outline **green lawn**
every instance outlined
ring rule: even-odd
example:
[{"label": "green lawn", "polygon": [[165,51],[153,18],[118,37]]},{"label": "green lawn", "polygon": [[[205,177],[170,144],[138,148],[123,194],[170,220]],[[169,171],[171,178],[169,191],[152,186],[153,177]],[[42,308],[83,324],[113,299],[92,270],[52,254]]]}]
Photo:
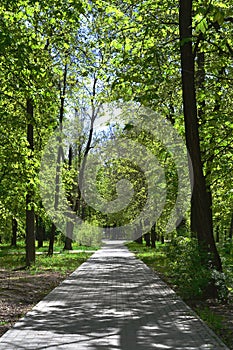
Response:
[{"label": "green lawn", "polygon": [[[52,256],[47,256],[48,242],[45,242],[43,248],[36,248],[36,252],[44,252],[45,254],[36,255],[36,260],[35,265],[32,265],[29,269],[31,273],[35,273],[49,271],[53,271],[62,273],[66,274],[67,271],[71,271],[76,269],[79,265],[85,261],[93,254],[92,252],[88,253],[91,249],[91,251],[99,249],[99,247],[82,246],[76,243],[73,244],[73,250],[80,250],[84,252],[70,253],[66,251],[63,251],[63,245],[55,244],[54,249],[55,254]],[[24,242],[20,241],[16,248],[10,246],[6,244],[0,244],[0,265],[2,269],[10,270],[17,269],[21,267],[25,266],[25,246]]]}]

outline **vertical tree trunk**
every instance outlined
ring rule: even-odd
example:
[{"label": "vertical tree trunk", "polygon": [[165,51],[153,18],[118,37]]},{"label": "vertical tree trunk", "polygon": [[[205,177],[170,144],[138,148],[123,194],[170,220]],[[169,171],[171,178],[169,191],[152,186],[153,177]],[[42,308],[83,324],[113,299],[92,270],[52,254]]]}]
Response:
[{"label": "vertical tree trunk", "polygon": [[93,136],[94,128],[94,123],[98,113],[99,109],[100,108],[95,106],[95,100],[97,84],[97,79],[95,76],[92,88],[91,107],[91,114],[90,127],[87,140],[87,143],[84,151],[83,160],[81,164],[78,179],[77,199],[75,204],[74,211],[79,215],[77,216],[82,217],[83,213],[82,193],[83,182],[85,170],[87,159],[87,157],[91,149],[92,140]]},{"label": "vertical tree trunk", "polygon": [[[65,244],[63,249],[66,250],[72,250],[72,241],[74,225],[72,221],[68,221],[66,225],[66,231]],[[69,170],[71,170],[72,163],[73,159],[73,154],[72,147],[70,144],[69,151],[69,157],[68,162],[69,166]],[[71,208],[74,210],[73,196],[72,189],[69,194],[68,192],[68,200]],[[71,217],[70,220],[72,219]]]},{"label": "vertical tree trunk", "polygon": [[148,233],[144,234],[144,238],[146,243],[146,246],[149,247],[151,246],[150,233],[151,232],[146,232]]},{"label": "vertical tree trunk", "polygon": [[143,244],[142,228],[142,226],[141,221],[137,226],[135,234],[136,234],[136,237],[134,241],[135,242],[139,244]]},{"label": "vertical tree trunk", "polygon": [[[27,192],[26,199],[26,265],[29,266],[33,263],[35,262],[35,227],[34,219],[35,221],[34,213],[34,209],[32,204],[33,200],[33,189],[29,187]],[[27,102],[27,111],[29,122],[28,126],[27,127],[27,140],[29,144],[29,148],[31,152],[29,159],[32,157],[32,153],[34,149],[33,123],[33,108],[32,101],[28,99]]]},{"label": "vertical tree trunk", "polygon": [[164,244],[165,242],[165,238],[163,234],[161,236],[161,244]]},{"label": "vertical tree trunk", "polygon": [[66,250],[70,250],[74,249],[72,247],[72,239],[70,237],[73,233],[74,224],[71,222],[67,222],[66,233],[64,248],[62,249]]},{"label": "vertical tree trunk", "polygon": [[192,162],[194,177],[194,184],[192,202],[191,228],[197,235],[199,246],[211,253],[212,259],[212,266],[216,268],[217,270],[222,271],[221,261],[218,253],[216,247],[213,234],[211,206],[210,199],[207,192],[205,179],[202,166],[200,144],[198,127],[197,108],[195,87],[194,74],[194,57],[192,49],[192,0],[180,0],[179,15],[179,22],[181,49],[182,86],[183,92],[183,100],[185,125],[186,143]]},{"label": "vertical tree trunk", "polygon": [[133,241],[139,244],[143,244],[142,236],[139,237]]},{"label": "vertical tree trunk", "polygon": [[12,218],[12,233],[11,246],[16,247],[17,243],[17,237],[18,223],[16,219],[14,218]]},{"label": "vertical tree trunk", "polygon": [[43,243],[44,239],[45,230],[42,218],[38,215],[36,215],[36,236],[38,243],[38,248],[39,248],[43,247]]},{"label": "vertical tree trunk", "polygon": [[156,248],[156,224],[154,224],[151,229],[151,248]]},{"label": "vertical tree trunk", "polygon": [[52,223],[50,234],[49,244],[48,251],[48,256],[52,256],[53,255],[54,247],[55,235],[56,231],[56,227],[54,223]]},{"label": "vertical tree trunk", "polygon": [[[62,143],[60,139],[59,140],[59,144],[57,156],[57,164],[56,169],[55,186],[54,207],[55,211],[57,211],[59,202],[60,186],[60,173],[61,163],[63,156],[63,152]],[[64,70],[62,86],[60,89],[60,105],[59,124],[59,128],[60,132],[62,132],[63,124],[64,113],[65,101],[67,82],[67,77],[68,67],[66,63]],[[48,253],[49,256],[53,255],[55,236],[56,231],[56,227],[54,223],[52,223],[52,227],[51,228],[49,244]]]},{"label": "vertical tree trunk", "polygon": [[216,242],[219,243],[220,239],[220,231],[219,224],[217,224],[216,229]]},{"label": "vertical tree trunk", "polygon": [[[204,94],[205,92],[205,81],[206,77],[205,66],[205,53],[198,50],[197,55],[197,86]],[[210,222],[211,232],[213,232],[212,206],[212,193],[210,183],[210,179],[208,182],[208,177],[210,178],[211,177],[212,169],[212,159],[208,158],[206,154],[204,154],[205,159],[207,157],[205,166],[206,180],[206,190],[208,199],[208,203],[210,212]],[[206,105],[206,102],[204,98],[200,103],[198,109],[198,117],[200,121],[204,124],[205,121],[203,120],[204,116],[204,109]],[[210,144],[214,144],[214,138],[212,134],[210,141]],[[200,35],[200,39],[201,41],[205,38],[203,38],[203,34]],[[219,111],[220,105],[217,101],[218,109]]]}]

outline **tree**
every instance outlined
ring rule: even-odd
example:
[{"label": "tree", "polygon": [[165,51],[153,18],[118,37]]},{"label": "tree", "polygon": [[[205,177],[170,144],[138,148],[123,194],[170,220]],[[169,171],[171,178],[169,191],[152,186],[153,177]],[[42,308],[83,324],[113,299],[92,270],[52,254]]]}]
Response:
[{"label": "tree", "polygon": [[[66,225],[66,234],[65,241],[64,250],[72,250],[72,241],[73,227],[74,223],[72,221],[68,221]],[[68,171],[71,171],[72,164],[73,158],[73,152],[72,145],[69,146],[68,161]],[[71,205],[72,207],[73,199],[73,194],[70,188],[67,192],[67,199],[68,201]]]},{"label": "tree", "polygon": [[[83,112],[88,104],[92,109],[89,128],[82,142],[70,145],[73,149],[72,168],[67,170],[67,201],[72,209],[79,212],[80,217],[88,219],[92,216],[98,222],[109,224],[108,219],[86,204],[77,186],[82,187],[82,179],[85,168],[86,157],[99,137],[95,135],[93,116],[104,101],[132,100],[143,106],[148,106],[164,116],[186,138],[194,166],[195,182],[192,204],[191,226],[198,238],[200,245],[213,254],[213,265],[222,270],[213,238],[213,231],[217,229],[220,243],[226,239],[225,231],[232,227],[232,136],[233,124],[232,120],[233,94],[231,90],[233,46],[232,39],[233,31],[231,2],[214,0],[209,4],[196,0],[192,2],[180,2],[180,36],[179,31],[179,13],[177,4],[169,0],[163,2],[147,0],[138,3],[118,1],[80,2],[51,0],[33,3],[27,0],[16,3],[3,0],[0,9],[1,19],[0,64],[1,68],[0,115],[0,223],[7,233],[11,229],[15,239],[16,227],[14,219],[25,229],[25,210],[27,214],[27,232],[34,230],[31,220],[34,214],[46,223],[49,218],[40,203],[38,176],[41,152],[58,122],[61,111],[61,97],[67,102],[63,112],[64,119],[69,120],[71,109],[77,110],[80,96],[85,100]],[[156,224],[157,236],[161,234],[176,198],[177,188],[176,170],[167,152],[147,135],[134,135],[132,131],[126,136],[154,151],[158,159],[165,167],[168,194],[163,214]],[[114,184],[104,178],[105,173],[118,172],[125,176],[129,166],[118,162],[113,168],[98,174],[98,184],[100,192],[110,199],[116,195]],[[112,217],[112,224],[116,225],[133,217],[135,213],[135,207],[125,210],[124,217],[119,213]],[[66,64],[68,64],[67,88],[64,96],[59,86]],[[135,190],[140,189],[132,168],[128,178],[133,181]],[[180,83],[180,71],[182,67],[185,130],[182,106],[182,87]],[[78,180],[74,175],[75,165],[83,160]],[[142,190],[137,201],[142,206],[144,195]],[[67,227],[70,237],[73,229],[71,220]],[[53,224],[51,237],[55,235],[56,228]],[[178,43],[181,39],[181,61]],[[30,101],[32,105],[28,110],[26,106]],[[186,219],[188,227],[189,221],[188,215]]]},{"label": "tree", "polygon": [[180,0],[179,21],[180,34],[181,56],[182,81],[185,127],[186,143],[191,158],[194,175],[194,185],[192,198],[191,217],[191,228],[197,235],[200,246],[212,254],[211,258],[213,266],[218,270],[222,271],[221,261],[214,241],[213,230],[212,216],[210,198],[207,193],[206,182],[203,172],[201,157],[200,141],[198,128],[197,109],[195,86],[195,75],[194,58],[192,42],[192,0]]},{"label": "tree", "polygon": [[[32,187],[31,189],[30,187],[27,192],[26,199],[26,265],[29,266],[33,263],[35,262],[35,217],[33,205],[33,196],[34,196]],[[33,106],[32,101],[28,99],[27,102],[27,110],[29,122],[28,121],[27,132],[27,139],[29,146],[30,153],[29,156],[29,160],[32,156],[32,154],[34,150],[34,146],[33,125],[33,117],[34,119],[33,110]]]}]

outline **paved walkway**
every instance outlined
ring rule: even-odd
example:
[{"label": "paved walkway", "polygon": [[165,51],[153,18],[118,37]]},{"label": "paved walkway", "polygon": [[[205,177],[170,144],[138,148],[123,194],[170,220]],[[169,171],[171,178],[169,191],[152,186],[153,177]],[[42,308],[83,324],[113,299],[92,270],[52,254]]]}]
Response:
[{"label": "paved walkway", "polygon": [[228,349],[193,313],[185,303],[181,301],[171,289],[155,274],[144,264],[136,259],[120,242],[109,242],[80,267],[40,302],[22,319],[10,330],[0,338],[0,350],[36,349],[93,350],[142,350],[163,349],[177,350]]}]

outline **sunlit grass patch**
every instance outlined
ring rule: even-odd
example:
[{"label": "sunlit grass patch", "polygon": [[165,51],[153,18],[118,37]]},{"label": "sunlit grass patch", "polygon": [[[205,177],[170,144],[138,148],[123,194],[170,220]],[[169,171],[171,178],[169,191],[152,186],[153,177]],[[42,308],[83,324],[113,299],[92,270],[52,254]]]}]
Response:
[{"label": "sunlit grass patch", "polygon": [[56,254],[52,256],[42,255],[36,257],[36,261],[35,265],[32,265],[30,269],[31,273],[34,273],[50,271],[57,272],[65,274],[68,271],[72,271],[74,270],[89,258],[92,254],[93,253],[76,253],[72,254],[66,253],[62,253],[60,254]]},{"label": "sunlit grass patch", "polygon": [[[28,270],[32,273],[51,271],[63,273],[74,270],[91,256],[95,250],[100,248],[96,246],[82,246],[77,243],[73,243],[73,250],[81,251],[76,253],[63,250],[64,245],[60,244],[56,244],[54,247],[54,256],[47,256],[48,246],[49,243],[45,240],[44,245],[41,249],[36,248],[36,252],[44,253],[45,254],[36,255],[36,260],[35,264],[31,266]],[[0,265],[2,269],[7,270],[12,270],[21,268],[26,266],[25,242],[19,241],[16,247],[12,247],[8,244],[0,244]]]}]

